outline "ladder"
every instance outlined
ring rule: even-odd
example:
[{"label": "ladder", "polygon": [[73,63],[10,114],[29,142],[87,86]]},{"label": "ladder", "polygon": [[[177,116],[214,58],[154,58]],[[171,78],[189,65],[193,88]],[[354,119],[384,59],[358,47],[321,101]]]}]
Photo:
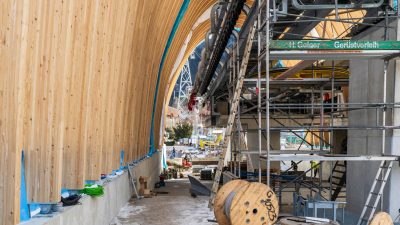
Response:
[{"label": "ladder", "polygon": [[332,185],[336,186],[335,187],[330,200],[332,201],[336,201],[337,198],[345,198],[345,196],[339,196],[339,195],[344,187],[345,187],[346,181],[346,161],[337,161],[334,166],[333,168],[331,177],[329,179],[331,180],[332,178]]},{"label": "ladder", "polygon": [[250,30],[248,38],[246,44],[243,57],[241,64],[238,78],[232,100],[231,105],[230,114],[228,120],[227,126],[225,132],[224,143],[222,147],[222,152],[220,153],[218,165],[214,179],[209,202],[209,208],[213,207],[215,196],[219,188],[219,184],[226,155],[228,147],[229,140],[232,133],[234,121],[236,116],[240,98],[241,92],[246,71],[252,45],[257,23],[257,21],[255,21],[253,26]]},{"label": "ladder", "polygon": [[128,165],[128,172],[133,188],[137,199],[140,199],[144,197],[142,195],[141,197],[138,193],[136,186],[136,180],[132,173],[131,168],[133,168],[133,165],[129,164]]},{"label": "ladder", "polygon": [[[393,161],[382,161],[378,170],[365,204],[363,210],[357,223],[357,225],[365,224],[369,224],[373,217],[379,202],[382,196],[385,185],[386,184],[393,165]],[[368,210],[369,214],[366,218],[367,213]]]}]

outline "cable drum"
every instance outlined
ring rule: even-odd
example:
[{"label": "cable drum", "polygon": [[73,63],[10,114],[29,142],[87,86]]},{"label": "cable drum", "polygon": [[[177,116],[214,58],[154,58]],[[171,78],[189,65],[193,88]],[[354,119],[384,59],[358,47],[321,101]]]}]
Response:
[{"label": "cable drum", "polygon": [[230,208],[232,204],[233,198],[234,198],[236,194],[233,190],[233,192],[231,192],[228,196],[225,201],[224,207],[224,211],[227,218],[230,219]]},{"label": "cable drum", "polygon": [[392,219],[390,215],[388,213],[384,212],[380,212],[376,213],[370,223],[370,225],[392,225],[394,224]]},{"label": "cable drum", "polygon": [[257,225],[269,225],[273,224],[277,221],[279,212],[279,207],[277,198],[274,192],[267,185],[260,183],[251,183],[241,180],[234,180],[224,185],[216,195],[214,207],[214,211],[218,224],[223,225],[248,225],[252,224]]},{"label": "cable drum", "polygon": [[217,221],[219,225],[230,225],[229,219],[228,218],[225,213],[225,204],[226,200],[230,194],[235,192],[237,190],[241,189],[241,188],[249,185],[250,183],[246,181],[242,180],[234,180],[229,182],[222,186],[215,196],[214,207],[214,213]]}]

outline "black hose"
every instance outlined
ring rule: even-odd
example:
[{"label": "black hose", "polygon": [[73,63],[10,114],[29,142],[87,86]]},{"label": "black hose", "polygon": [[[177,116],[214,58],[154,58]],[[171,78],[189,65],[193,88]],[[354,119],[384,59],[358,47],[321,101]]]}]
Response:
[{"label": "black hose", "polygon": [[203,95],[206,91],[218,66],[219,62],[221,59],[229,40],[237,21],[245,3],[245,0],[236,0],[231,3],[231,7],[229,7],[229,11],[227,13],[225,23],[222,28],[221,32],[219,32],[220,35],[218,36],[217,41],[213,50],[212,55],[206,70],[203,81],[200,86],[199,91],[200,95]]}]

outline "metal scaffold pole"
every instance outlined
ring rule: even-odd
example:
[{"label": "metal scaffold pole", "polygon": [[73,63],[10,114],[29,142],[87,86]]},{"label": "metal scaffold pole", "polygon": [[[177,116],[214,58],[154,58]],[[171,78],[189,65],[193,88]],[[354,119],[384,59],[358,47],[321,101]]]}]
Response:
[{"label": "metal scaffold pole", "polygon": [[265,76],[266,82],[265,86],[266,90],[266,119],[265,117],[266,123],[266,134],[267,138],[266,142],[267,156],[267,185],[270,185],[270,158],[269,160],[270,152],[270,136],[271,138],[270,131],[270,84],[270,71],[269,64],[270,58],[269,53],[270,31],[270,0],[265,0],[266,2],[266,39],[265,52],[266,74]]},{"label": "metal scaffold pole", "polygon": [[[262,64],[260,63],[261,59],[260,57],[261,53],[261,36],[262,34],[260,29],[261,29],[262,20],[261,13],[261,1],[259,1],[258,4],[258,13],[257,17],[258,21],[258,42],[257,40],[258,48],[257,47],[258,55],[258,66],[257,64],[258,70],[257,87],[258,103],[257,107],[258,119],[258,143],[259,157],[261,156],[262,152],[262,142],[261,135],[262,137],[262,132],[261,127],[262,129],[261,123],[262,119],[261,110],[261,74]],[[258,181],[261,182],[261,177],[262,173],[261,172],[261,161],[259,158],[258,167]],[[252,160],[251,157],[250,160]]]},{"label": "metal scaffold pole", "polygon": [[[241,142],[240,137],[241,133],[240,128],[240,99],[237,105],[237,107],[236,124],[237,134],[236,150],[242,149],[241,148]],[[234,163],[236,168],[237,165],[238,167],[239,168],[235,169],[235,173],[240,179],[240,151],[235,151],[235,156],[234,154],[235,159]],[[236,41],[236,47],[237,55],[236,53],[237,68],[238,72],[240,69],[239,52],[239,43],[237,39]],[[235,80],[240,80],[239,73],[238,73],[236,78],[235,76]],[[236,166],[236,160],[238,161]],[[240,93],[239,96],[241,95]]]},{"label": "metal scaffold pole", "polygon": [[[332,65],[331,84],[331,107],[330,122],[331,126],[334,126],[334,101],[335,89],[334,91],[335,85],[335,61],[332,61]],[[332,187],[333,183],[332,182],[333,171],[334,165],[333,167],[333,162],[330,162],[330,170],[329,189],[329,199],[333,200],[332,199]],[[332,147],[334,144],[334,131],[332,130],[330,134],[329,140],[329,153],[333,155],[333,151]]]},{"label": "metal scaffold pole", "polygon": [[[386,104],[387,100],[387,76],[388,64],[388,60],[384,59],[383,76],[383,104]],[[388,31],[388,7],[386,7],[385,12],[385,23],[384,34],[384,38],[385,42],[389,38]],[[386,141],[386,131],[384,128],[382,131],[382,155],[385,155]],[[386,118],[387,108],[383,107],[382,118],[382,126],[385,127],[386,125]],[[380,204],[381,210],[383,210],[384,204],[384,196],[383,198],[384,193],[382,192]],[[381,178],[385,177],[384,176],[384,173],[382,171]]]}]

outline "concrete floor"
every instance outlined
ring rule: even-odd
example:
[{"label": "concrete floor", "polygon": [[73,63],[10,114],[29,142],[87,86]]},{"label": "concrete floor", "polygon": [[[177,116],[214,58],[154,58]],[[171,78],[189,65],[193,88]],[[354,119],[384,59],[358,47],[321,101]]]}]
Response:
[{"label": "concrete floor", "polygon": [[196,198],[191,198],[189,191],[190,185],[189,181],[186,177],[185,179],[169,180],[166,182],[166,186],[155,190],[159,192],[168,192],[168,194],[159,194],[151,198],[138,199],[132,199],[122,208],[117,216],[112,221],[109,225],[173,225],[188,225],[204,225],[202,224],[213,225],[217,223],[208,222],[208,219],[215,219],[213,212],[208,209],[208,197],[204,196],[199,196]]}]

